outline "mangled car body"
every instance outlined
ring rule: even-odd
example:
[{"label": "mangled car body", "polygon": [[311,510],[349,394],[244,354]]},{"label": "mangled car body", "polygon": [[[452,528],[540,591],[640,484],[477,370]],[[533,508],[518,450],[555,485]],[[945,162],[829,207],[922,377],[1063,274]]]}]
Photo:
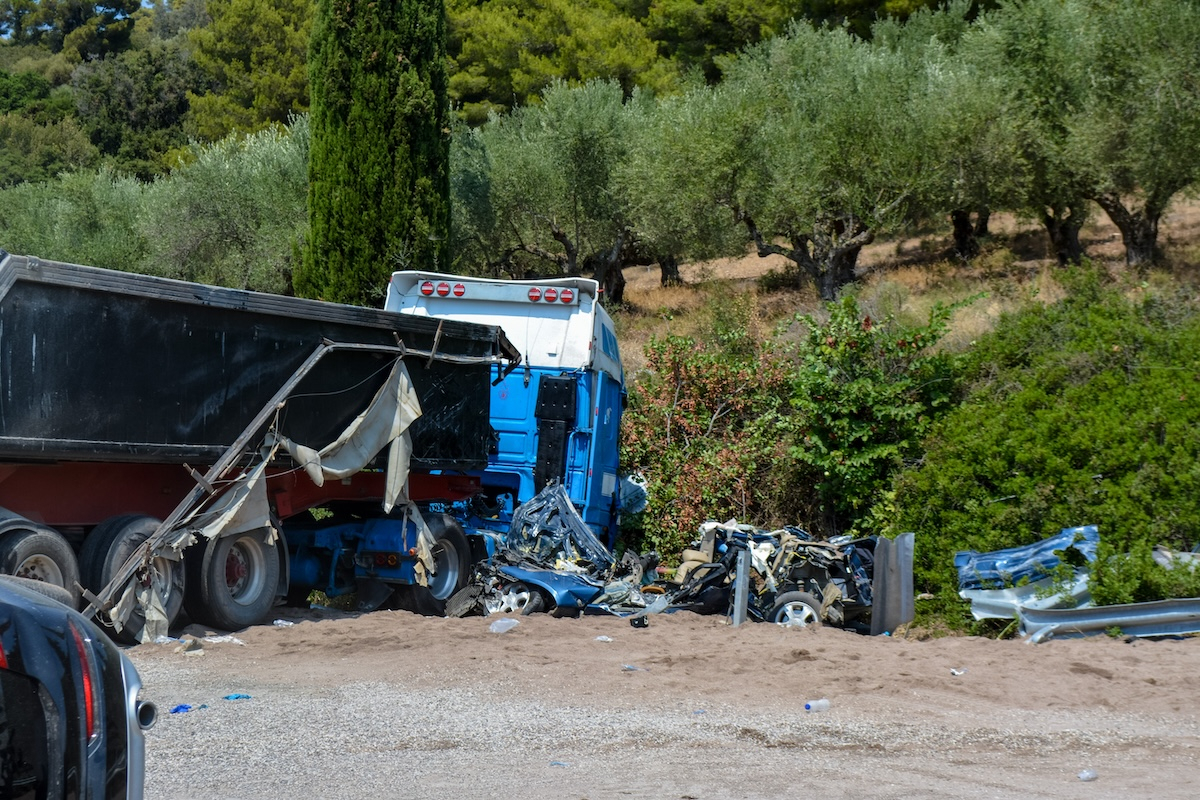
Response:
[{"label": "mangled car body", "polygon": [[[911,533],[895,542],[873,538],[818,542],[799,527],[766,532],[734,521],[705,523],[694,546],[684,551],[679,568],[660,577],[655,569],[658,554],[612,556],[583,523],[561,487],[550,486],[518,510],[505,541],[492,559],[477,566],[472,581],[448,603],[447,613],[460,616],[472,613],[527,614],[546,611],[560,615],[603,612],[642,621],[649,614],[685,610],[701,614],[733,614],[739,570],[744,573],[747,586],[744,612],[749,618],[797,627],[826,624],[870,633],[877,622],[888,630],[911,619]],[[878,614],[879,585],[887,583],[887,577],[876,577],[876,551],[888,552],[886,573],[901,590],[884,595],[909,598],[888,615]]]}]

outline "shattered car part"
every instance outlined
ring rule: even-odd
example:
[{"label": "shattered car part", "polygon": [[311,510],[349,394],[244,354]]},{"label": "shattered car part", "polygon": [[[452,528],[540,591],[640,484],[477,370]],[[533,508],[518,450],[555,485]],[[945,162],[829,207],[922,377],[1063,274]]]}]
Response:
[{"label": "shattered car part", "polygon": [[1087,525],[1064,529],[1058,534],[1031,544],[989,552],[961,551],[954,556],[954,564],[958,572],[960,589],[990,589],[1016,585],[1025,579],[1038,580],[1046,576],[1063,561],[1058,553],[1074,549],[1087,562],[1095,561],[1099,535],[1096,525]]}]

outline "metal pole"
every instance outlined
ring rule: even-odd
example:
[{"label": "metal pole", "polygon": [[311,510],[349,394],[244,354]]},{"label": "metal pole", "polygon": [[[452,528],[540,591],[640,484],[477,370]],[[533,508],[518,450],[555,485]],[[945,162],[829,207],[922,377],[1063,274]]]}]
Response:
[{"label": "metal pole", "polygon": [[748,604],[748,591],[750,564],[750,555],[748,549],[741,549],[738,554],[734,587],[734,598],[732,614],[732,626],[739,626],[746,621]]}]

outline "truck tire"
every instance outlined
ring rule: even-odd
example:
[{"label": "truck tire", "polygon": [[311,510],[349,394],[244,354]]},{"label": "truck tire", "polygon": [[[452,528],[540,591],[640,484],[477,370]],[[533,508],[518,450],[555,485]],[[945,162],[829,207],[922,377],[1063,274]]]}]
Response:
[{"label": "truck tire", "polygon": [[63,604],[70,608],[74,608],[73,597],[71,593],[61,587],[42,581],[8,575],[0,575],[0,581],[35,592]]},{"label": "truck tire", "polygon": [[768,617],[768,621],[791,627],[821,627],[820,610],[821,604],[811,594],[795,591],[791,591],[779,596]]},{"label": "truck tire", "polygon": [[415,607],[415,612],[428,616],[444,616],[448,599],[466,585],[470,571],[470,549],[465,535],[457,521],[448,514],[427,514],[426,521],[434,538],[433,555],[435,566],[434,573],[428,576],[428,585],[408,587],[408,605]]},{"label": "truck tire", "polygon": [[[94,528],[86,539],[80,555],[82,584],[92,592],[99,593],[108,584],[136,549],[152,535],[160,523],[156,518],[142,515],[124,515],[105,520]],[[174,626],[182,608],[186,585],[185,570],[182,562],[159,557],[152,560],[151,566],[159,575],[166,589],[165,595],[160,598],[166,614],[168,627]],[[145,624],[144,612],[136,605],[121,631],[109,628],[111,635],[120,642],[131,644],[140,643]]]},{"label": "truck tire", "polygon": [[225,630],[239,630],[262,621],[273,605],[279,577],[280,564],[275,543],[267,544],[268,531],[262,530],[209,539],[190,548],[185,558],[188,591],[185,595],[185,607],[191,620]]},{"label": "truck tire", "polygon": [[80,579],[78,562],[70,545],[58,532],[47,528],[34,527],[29,529],[11,530],[0,537],[0,572],[15,576],[43,582],[65,589],[72,597],[71,607],[77,609],[79,596],[76,587]]}]

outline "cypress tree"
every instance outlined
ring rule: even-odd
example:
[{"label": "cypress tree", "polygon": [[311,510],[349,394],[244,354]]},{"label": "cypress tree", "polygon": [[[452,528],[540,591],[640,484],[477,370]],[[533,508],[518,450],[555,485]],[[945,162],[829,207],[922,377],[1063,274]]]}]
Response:
[{"label": "cypress tree", "polygon": [[449,120],[445,50],[446,16],[444,0],[318,0],[309,59],[312,137],[309,167],[310,242],[294,284],[300,295],[363,305],[378,306],[393,268],[431,269],[445,266],[449,227]]}]

